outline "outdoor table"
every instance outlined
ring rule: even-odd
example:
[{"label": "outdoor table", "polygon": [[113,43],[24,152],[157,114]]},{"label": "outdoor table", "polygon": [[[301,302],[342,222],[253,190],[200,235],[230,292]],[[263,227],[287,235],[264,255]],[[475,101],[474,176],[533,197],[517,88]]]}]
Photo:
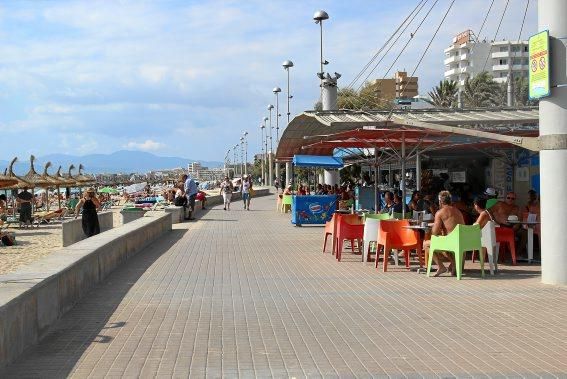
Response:
[{"label": "outdoor table", "polygon": [[533,259],[533,238],[534,230],[535,226],[539,225],[541,223],[538,221],[513,221],[509,220],[508,223],[513,225],[515,224],[519,224],[527,226],[527,230],[528,236],[527,241],[528,259],[528,263],[532,263]]},{"label": "outdoor table", "polygon": [[[423,249],[423,242],[425,239],[428,232],[430,233],[433,226],[429,224],[425,226],[421,225],[415,225],[403,226],[403,228],[408,229],[415,230],[419,231],[420,242]],[[416,269],[417,273],[421,273],[421,269],[426,269],[427,265],[427,262],[425,262],[425,267],[420,266]]]}]

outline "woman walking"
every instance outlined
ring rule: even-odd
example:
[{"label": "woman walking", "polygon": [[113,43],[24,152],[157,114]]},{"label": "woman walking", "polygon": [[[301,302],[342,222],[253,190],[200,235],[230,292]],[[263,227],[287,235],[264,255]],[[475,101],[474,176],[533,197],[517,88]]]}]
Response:
[{"label": "woman walking", "polygon": [[98,217],[97,213],[97,209],[100,208],[100,203],[95,194],[94,188],[89,188],[84,194],[83,198],[78,202],[75,208],[75,219],[77,218],[82,207],[83,210],[82,215],[82,227],[84,234],[88,237],[95,235],[100,233],[100,229]]},{"label": "woman walking", "polygon": [[244,203],[244,209],[245,209],[249,210],[250,202],[250,191],[252,187],[251,181],[247,175],[244,175],[242,180],[241,191],[241,196]]},{"label": "woman walking", "polygon": [[221,183],[220,191],[223,197],[224,203],[224,210],[230,210],[230,206],[233,189],[233,185],[229,178],[225,176],[225,180]]}]

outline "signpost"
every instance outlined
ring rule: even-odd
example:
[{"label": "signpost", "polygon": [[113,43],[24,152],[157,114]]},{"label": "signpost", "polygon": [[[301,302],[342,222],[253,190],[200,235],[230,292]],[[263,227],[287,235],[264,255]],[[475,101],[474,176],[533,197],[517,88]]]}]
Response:
[{"label": "signpost", "polygon": [[549,96],[550,94],[549,43],[549,31],[545,30],[534,35],[529,38],[529,99],[538,99]]}]

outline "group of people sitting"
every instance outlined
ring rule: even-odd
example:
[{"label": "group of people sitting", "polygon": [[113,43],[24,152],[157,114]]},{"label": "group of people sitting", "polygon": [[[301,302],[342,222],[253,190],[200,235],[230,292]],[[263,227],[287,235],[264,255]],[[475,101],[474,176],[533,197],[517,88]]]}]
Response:
[{"label": "group of people sitting", "polygon": [[[524,212],[539,214],[539,201],[537,194],[533,189],[529,191],[529,201],[523,209],[515,204],[516,196],[515,192],[508,192],[504,201],[500,201],[496,199],[497,193],[493,188],[488,188],[483,195],[474,199],[473,206],[477,217],[474,223],[483,228],[489,221],[493,221],[501,227],[506,227],[514,229],[520,246],[520,255],[524,253],[527,240],[527,232],[522,228],[520,224],[510,224],[509,220],[513,218],[520,221]],[[453,202],[453,197],[449,191],[441,191],[438,196],[438,208],[434,213],[434,220],[431,231],[431,235],[446,235],[452,232],[455,227],[460,224],[467,224],[463,215],[463,211]],[[438,268],[435,277],[447,272],[455,275],[455,263],[453,254],[437,253],[432,257]],[[430,245],[430,241],[424,241],[424,249],[427,251]],[[449,262],[449,268],[443,264],[444,260]]]}]

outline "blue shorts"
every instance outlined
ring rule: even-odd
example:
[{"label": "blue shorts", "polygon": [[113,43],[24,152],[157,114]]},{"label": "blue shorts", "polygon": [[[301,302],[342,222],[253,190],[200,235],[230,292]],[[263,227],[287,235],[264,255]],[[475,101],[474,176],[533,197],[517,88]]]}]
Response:
[{"label": "blue shorts", "polygon": [[245,201],[250,199],[250,194],[248,193],[242,193],[242,200]]}]

